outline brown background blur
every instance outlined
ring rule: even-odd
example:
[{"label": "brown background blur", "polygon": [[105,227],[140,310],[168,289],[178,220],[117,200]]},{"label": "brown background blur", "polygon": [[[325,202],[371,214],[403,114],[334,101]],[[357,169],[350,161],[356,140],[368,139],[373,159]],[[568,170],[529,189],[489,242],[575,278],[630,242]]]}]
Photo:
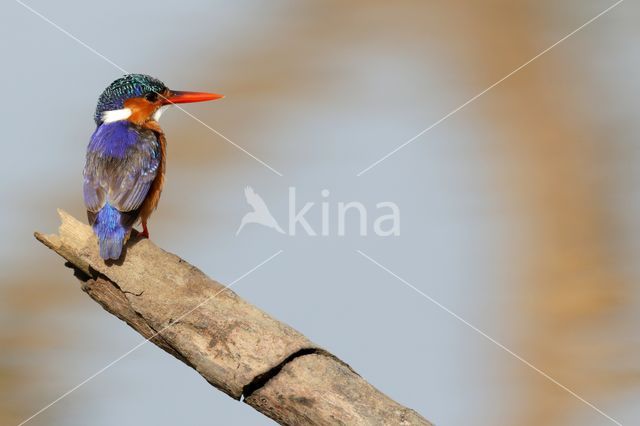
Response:
[{"label": "brown background blur", "polygon": [[[281,248],[284,254],[234,287],[236,292],[338,354],[380,389],[440,425],[604,425],[613,423],[355,253],[359,248],[623,424],[640,424],[639,300],[637,254],[640,248],[638,175],[639,5],[628,0],[361,177],[357,173],[609,6],[613,1],[287,1],[110,2],[101,4],[31,0],[29,5],[128,71],[153,74],[175,89],[215,91],[228,96],[216,104],[187,106],[189,111],[285,175],[277,176],[180,111],[165,113],[162,122],[170,141],[168,183],[150,229],[155,242],[187,259],[221,282],[230,282]],[[0,107],[3,132],[0,268],[0,424],[17,424],[137,344],[141,338],[84,296],[62,261],[32,239],[32,230],[55,231],[59,206],[84,219],[80,188],[84,151],[93,127],[91,118],[98,94],[122,73],[14,1],[0,5],[3,97]],[[270,424],[266,419],[216,391],[187,368],[149,344],[38,416],[28,424]],[[242,189],[251,184],[281,221],[287,222],[287,187],[295,186],[300,200],[319,202],[321,189],[331,190],[330,201],[395,202],[401,208],[401,235],[395,239],[370,236],[288,237],[256,226],[234,235],[246,207]]]}]

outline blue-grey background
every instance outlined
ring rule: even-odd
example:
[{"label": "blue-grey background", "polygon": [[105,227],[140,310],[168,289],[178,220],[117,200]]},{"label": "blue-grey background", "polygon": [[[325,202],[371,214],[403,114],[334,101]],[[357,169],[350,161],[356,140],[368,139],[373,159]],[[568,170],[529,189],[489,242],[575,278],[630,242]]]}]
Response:
[{"label": "blue-grey background", "polygon": [[[440,425],[605,425],[611,422],[358,254],[360,249],[623,424],[640,423],[640,394],[638,261],[640,217],[638,118],[639,97],[638,4],[625,2],[363,176],[357,173],[612,4],[604,0],[376,1],[114,1],[106,2],[25,0],[30,6],[127,71],[153,74],[175,89],[213,91],[227,95],[223,101],[184,108],[285,175],[277,176],[179,110],[169,111],[161,120],[169,141],[167,181],[159,209],[150,222],[152,240],[227,284],[282,248],[283,254],[233,286],[239,295],[294,327],[344,359],[379,389]],[[34,230],[53,232],[58,225],[57,206],[83,219],[81,173],[97,95],[122,72],[13,0],[0,4],[2,154],[0,160],[0,424],[17,424],[137,344],[141,337],[86,297],[60,259],[31,238]],[[270,424],[270,420],[212,388],[199,375],[152,345],[146,345],[32,420],[31,425]],[[395,201],[402,212],[399,238],[358,237],[354,223],[346,237],[289,237],[255,225],[234,236],[246,207],[243,186],[252,185],[282,224],[287,218],[287,188],[295,185],[300,202],[321,201],[320,190],[329,189],[333,212],[338,201],[359,201],[371,208],[378,201]],[[320,224],[318,205],[308,217],[317,230]]]}]

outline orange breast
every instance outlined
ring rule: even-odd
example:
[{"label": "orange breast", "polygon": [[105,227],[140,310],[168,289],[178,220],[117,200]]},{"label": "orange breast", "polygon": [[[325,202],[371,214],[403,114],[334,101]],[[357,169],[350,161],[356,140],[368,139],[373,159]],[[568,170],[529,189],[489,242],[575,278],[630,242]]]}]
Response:
[{"label": "orange breast", "polygon": [[158,135],[158,139],[160,146],[161,159],[157,174],[141,207],[140,213],[140,217],[143,223],[146,223],[148,219],[157,207],[163,187],[166,162],[166,140],[164,135],[156,121],[150,121],[144,124],[144,127],[151,129]]}]

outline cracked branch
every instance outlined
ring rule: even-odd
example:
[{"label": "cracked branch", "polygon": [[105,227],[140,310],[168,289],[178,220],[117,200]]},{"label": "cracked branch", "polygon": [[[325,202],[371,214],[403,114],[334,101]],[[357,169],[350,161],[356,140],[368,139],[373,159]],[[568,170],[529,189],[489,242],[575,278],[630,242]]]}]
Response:
[{"label": "cracked branch", "polygon": [[106,310],[124,321],[150,341],[196,370],[211,384],[235,399],[240,400],[281,424],[287,425],[310,424],[318,425],[349,424],[430,425],[428,421],[412,410],[402,406],[373,387],[341,360],[313,343],[300,333],[239,298],[234,292],[208,277],[198,269],[178,257],[161,249],[148,240],[132,239],[127,246],[124,259],[108,264],[99,258],[95,239],[90,228],[63,211],[59,211],[62,222],[58,235],[35,234],[37,239],[63,257],[82,283],[82,289]]}]

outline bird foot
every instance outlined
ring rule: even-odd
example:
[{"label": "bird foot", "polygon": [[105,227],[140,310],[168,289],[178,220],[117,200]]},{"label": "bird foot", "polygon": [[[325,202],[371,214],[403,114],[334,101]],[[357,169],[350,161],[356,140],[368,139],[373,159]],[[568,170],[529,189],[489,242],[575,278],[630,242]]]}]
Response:
[{"label": "bird foot", "polygon": [[145,238],[149,239],[149,232],[147,227],[146,224],[143,224],[143,231],[139,234],[141,238]]}]

